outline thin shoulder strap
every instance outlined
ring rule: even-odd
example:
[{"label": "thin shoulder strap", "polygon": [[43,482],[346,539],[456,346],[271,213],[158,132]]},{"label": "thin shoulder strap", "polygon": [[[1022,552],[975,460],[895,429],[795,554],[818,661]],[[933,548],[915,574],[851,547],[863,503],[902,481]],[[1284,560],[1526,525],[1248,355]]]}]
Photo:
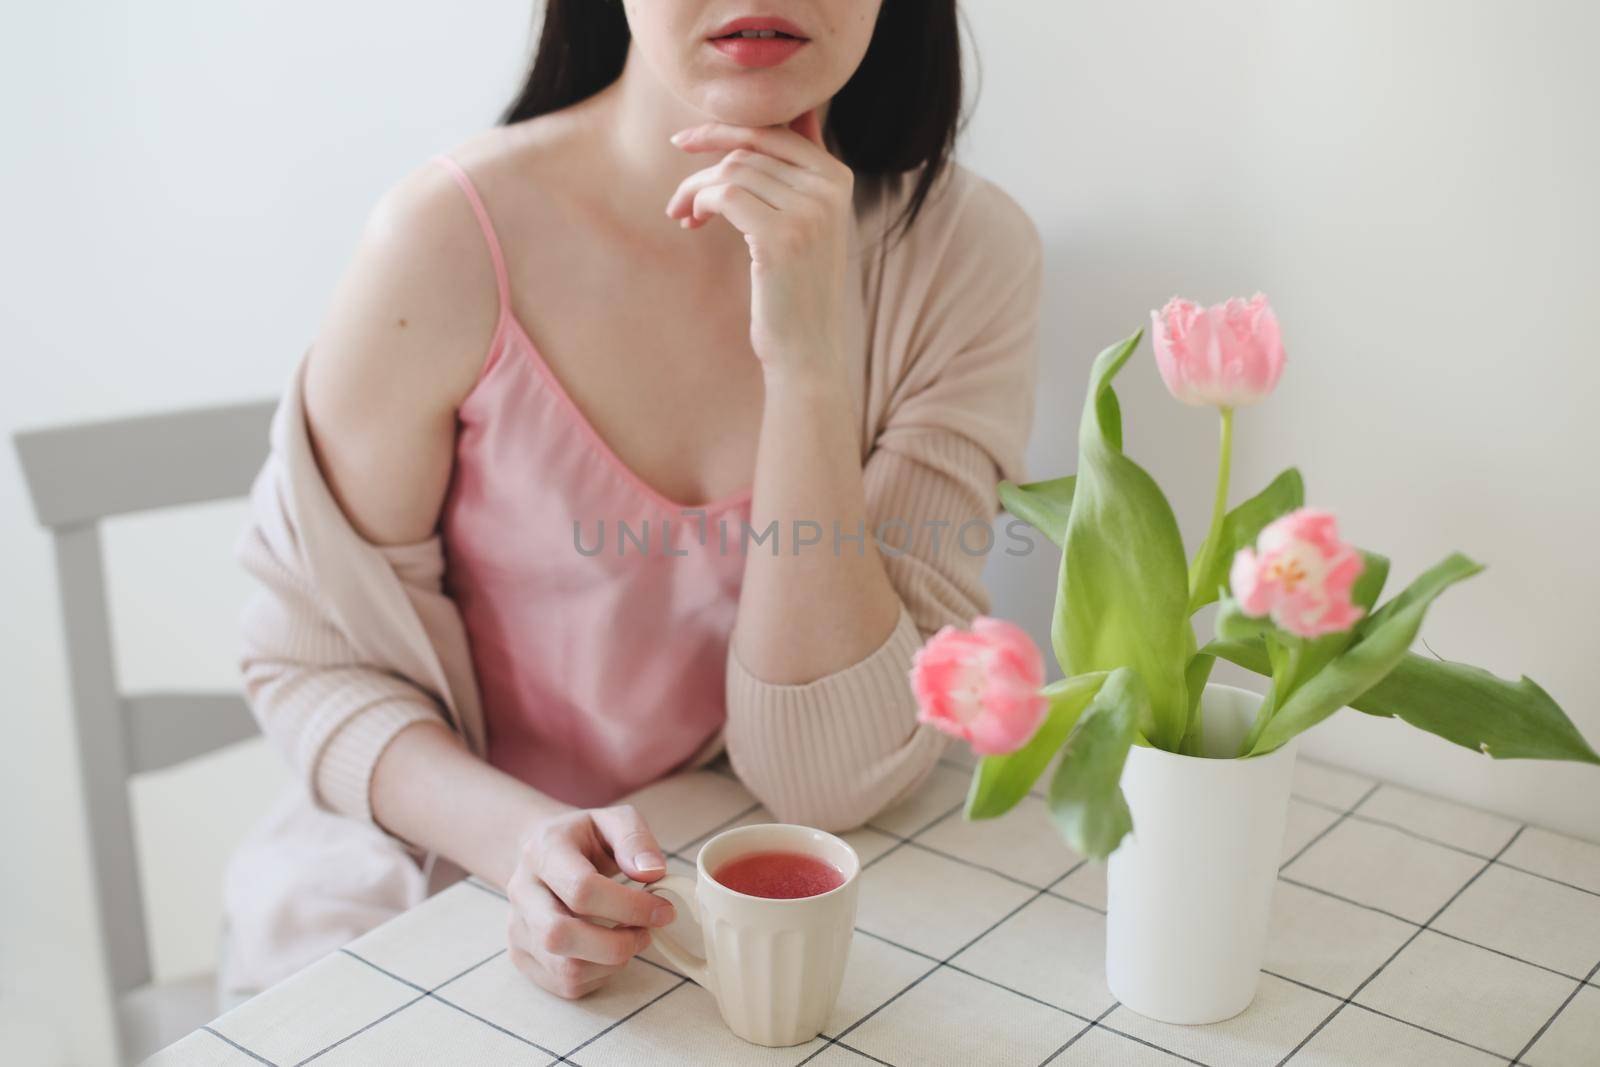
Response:
[{"label": "thin shoulder strap", "polygon": [[479,224],[490,254],[495,273],[501,316],[509,315],[510,303],[510,286],[502,248],[485,205],[475,186],[463,167],[449,155],[439,154],[433,158],[450,173],[464,194]]}]

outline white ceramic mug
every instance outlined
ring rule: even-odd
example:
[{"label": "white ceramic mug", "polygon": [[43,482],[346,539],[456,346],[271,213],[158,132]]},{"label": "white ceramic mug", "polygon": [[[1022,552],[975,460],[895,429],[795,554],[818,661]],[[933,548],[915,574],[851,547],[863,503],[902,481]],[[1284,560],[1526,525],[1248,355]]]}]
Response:
[{"label": "white ceramic mug", "polygon": [[[838,996],[854,931],[861,861],[851,846],[834,835],[809,827],[785,824],[736,826],[715,836],[702,847],[697,860],[697,880],[671,874],[647,887],[651,892],[669,892],[687,905],[704,932],[704,957],[691,952],[673,937],[670,927],[655,932],[654,941],[664,958],[715,996],[724,1021],[737,1036],[763,1046],[790,1046],[808,1041],[819,1035]],[[839,870],[844,882],[828,892],[802,898],[763,898],[740,893],[717,882],[712,873],[723,864],[754,852],[795,852],[819,858]]]}]

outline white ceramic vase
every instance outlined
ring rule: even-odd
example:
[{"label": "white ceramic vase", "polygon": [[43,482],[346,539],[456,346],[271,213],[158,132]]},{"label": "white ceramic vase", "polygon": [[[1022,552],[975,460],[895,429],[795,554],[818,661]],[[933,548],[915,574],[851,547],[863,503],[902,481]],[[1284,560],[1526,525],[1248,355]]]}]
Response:
[{"label": "white ceramic vase", "polygon": [[1210,684],[1203,695],[1204,756],[1185,756],[1143,746],[1131,748],[1121,782],[1135,828],[1108,861],[1107,980],[1112,993],[1134,1012],[1171,1024],[1205,1024],[1229,1018],[1249,1007],[1258,986],[1297,744],[1294,740],[1267,756],[1233,760],[1260,705],[1261,696],[1229,686]]}]

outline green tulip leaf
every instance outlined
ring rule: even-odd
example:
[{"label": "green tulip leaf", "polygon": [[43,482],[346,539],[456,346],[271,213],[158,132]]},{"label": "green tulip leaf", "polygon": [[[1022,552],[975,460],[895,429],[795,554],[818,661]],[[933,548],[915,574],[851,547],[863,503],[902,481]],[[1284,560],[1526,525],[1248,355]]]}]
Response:
[{"label": "green tulip leaf", "polygon": [[1065,477],[1020,485],[1004,480],[997,486],[1001,505],[1014,516],[1026,522],[1045,535],[1059,548],[1063,546],[1067,524],[1071,512],[1076,476]]},{"label": "green tulip leaf", "polygon": [[965,813],[968,820],[988,819],[1002,815],[1013,808],[1030,790],[1053,758],[1059,753],[1082,714],[1105,680],[1106,673],[1099,672],[1066,679],[1046,687],[1043,692],[1049,702],[1049,709],[1043,722],[1028,743],[1011,753],[983,757],[979,762],[970,786]]},{"label": "green tulip leaf", "polygon": [[[1099,432],[1107,446],[1118,453],[1123,450],[1123,432],[1120,402],[1114,390],[1107,385],[1099,392],[1096,404]],[[1137,347],[1140,332],[1133,337],[1133,347]]]},{"label": "green tulip leaf", "polygon": [[1184,674],[1194,636],[1188,622],[1188,567],[1177,522],[1166,498],[1150,475],[1120,451],[1119,430],[1108,423],[1110,383],[1138,345],[1143,331],[1101,352],[1094,365],[1080,429],[1078,473],[1064,543],[1051,643],[1065,674],[1072,675],[1128,667],[1136,670],[1145,687],[1148,719],[1137,726],[1154,745],[1170,751],[1179,749],[1189,713]]},{"label": "green tulip leaf", "polygon": [[[1448,559],[1422,575],[1380,608],[1371,612],[1356,624],[1354,631],[1358,639],[1383,627],[1389,619],[1407,610],[1419,600],[1431,600],[1440,590],[1438,583],[1444,578],[1438,573],[1456,561],[1466,559],[1458,554],[1454,554]],[[1354,597],[1358,597],[1363,591],[1362,581],[1368,576],[1363,572],[1352,592]],[[1472,564],[1473,570],[1463,577],[1469,577],[1483,569],[1482,565]],[[1377,601],[1374,596],[1371,600],[1362,605],[1369,608]],[[1387,560],[1383,560],[1383,575],[1387,575]],[[1375,557],[1364,554],[1369,563]],[[1446,584],[1459,579],[1450,579]]]},{"label": "green tulip leaf", "polygon": [[1541,687],[1525,676],[1514,683],[1475,666],[1412,654],[1408,654],[1384,679],[1356,700],[1352,706],[1369,714],[1399,718],[1409,724],[1464,747],[1480,751],[1495,758],[1558,759],[1600,764],[1599,756],[1558,705]]},{"label": "green tulip leaf", "polygon": [[[1221,549],[1214,557],[1205,575],[1191,574],[1191,585],[1194,591],[1190,606],[1191,612],[1218,599],[1219,591],[1227,587],[1229,569],[1235,556],[1240,549],[1254,544],[1261,530],[1272,521],[1304,505],[1304,486],[1300,472],[1293,467],[1279,473],[1262,491],[1231,509],[1224,517],[1219,537]],[[1206,546],[1203,541],[1190,567],[1197,568],[1207,557]]]},{"label": "green tulip leaf", "polygon": [[[1350,704],[1353,709],[1379,717],[1393,717],[1456,744],[1502,759],[1570,760],[1600,764],[1600,758],[1561,709],[1538,684],[1525,677],[1510,682],[1476,666],[1409,653],[1387,675]],[[1213,641],[1202,650],[1259,674],[1270,675],[1270,661],[1260,639],[1249,641]]]},{"label": "green tulip leaf", "polygon": [[1259,637],[1246,639],[1232,640],[1218,638],[1201,647],[1200,653],[1210,655],[1227,661],[1265,677],[1271,677],[1272,666],[1264,640]]},{"label": "green tulip leaf", "polygon": [[1110,855],[1133,826],[1131,815],[1119,784],[1130,746],[1134,743],[1138,723],[1147,715],[1145,694],[1139,676],[1127,667],[1109,673],[1073,732],[1049,787],[1050,815],[1070,847],[1088,858],[1103,859]]},{"label": "green tulip leaf", "polygon": [[1203,718],[1201,714],[1200,700],[1215,664],[1217,657],[1203,652],[1192,654],[1185,672],[1185,679],[1189,705],[1186,731],[1180,750],[1185,755],[1200,755],[1203,737]]},{"label": "green tulip leaf", "polygon": [[1358,627],[1358,639],[1317,673],[1307,677],[1282,703],[1258,739],[1250,754],[1266,753],[1350,703],[1380,681],[1402,661],[1419,632],[1427,608],[1438,595],[1453,584],[1481,572],[1482,566],[1459,554],[1453,554],[1417,578],[1406,590],[1368,619],[1370,626]]},{"label": "green tulip leaf", "polygon": [[1229,596],[1221,604],[1217,613],[1214,625],[1217,635],[1224,640],[1245,640],[1272,631],[1275,625],[1270,617],[1246,615],[1236,600]]}]

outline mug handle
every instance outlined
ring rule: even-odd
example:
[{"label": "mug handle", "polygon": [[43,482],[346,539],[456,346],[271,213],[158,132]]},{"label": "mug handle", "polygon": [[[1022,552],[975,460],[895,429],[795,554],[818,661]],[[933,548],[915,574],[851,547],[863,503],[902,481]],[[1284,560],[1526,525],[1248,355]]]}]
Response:
[{"label": "mug handle", "polygon": [[[714,990],[710,969],[706,959],[688,950],[668,932],[672,926],[652,932],[653,942],[669,962],[690,978],[708,990]],[[661,879],[644,887],[651,894],[670,893],[682,900],[698,923],[702,920],[696,897],[696,882],[692,879],[678,874],[669,874]]]}]

